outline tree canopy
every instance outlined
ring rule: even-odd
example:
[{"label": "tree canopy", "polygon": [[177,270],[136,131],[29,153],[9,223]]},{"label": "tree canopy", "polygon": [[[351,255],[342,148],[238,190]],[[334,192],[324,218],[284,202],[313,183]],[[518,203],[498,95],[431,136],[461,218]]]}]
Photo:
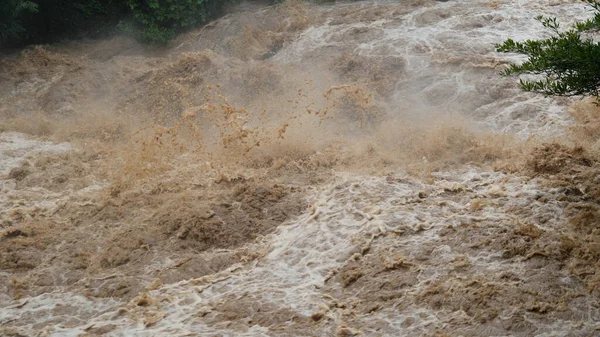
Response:
[{"label": "tree canopy", "polygon": [[592,0],[585,0],[594,12],[594,16],[587,20],[578,22],[566,31],[561,31],[557,19],[540,16],[536,18],[545,27],[552,31],[552,35],[549,39],[533,40],[527,40],[523,42],[516,42],[511,38],[496,46],[498,52],[525,54],[529,58],[521,64],[511,64],[502,74],[507,76],[524,74],[539,75],[538,79],[530,80],[520,80],[520,86],[527,91],[538,92],[550,95],[565,96],[588,95],[594,96],[598,99],[598,91],[600,87],[600,44],[594,41],[590,34],[600,29],[600,3]]},{"label": "tree canopy", "polygon": [[1,0],[0,5],[0,45],[22,45],[30,43],[50,42],[54,39],[65,36],[78,36],[82,35],[91,36],[119,30],[129,33],[139,39],[147,42],[164,43],[171,39],[180,31],[202,23],[219,14],[223,7],[229,0],[41,0]]}]

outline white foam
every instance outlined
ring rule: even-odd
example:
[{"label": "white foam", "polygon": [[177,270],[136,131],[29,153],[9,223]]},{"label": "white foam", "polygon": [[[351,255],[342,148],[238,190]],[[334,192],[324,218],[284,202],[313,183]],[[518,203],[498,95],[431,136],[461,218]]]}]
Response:
[{"label": "white foam", "polygon": [[0,134],[0,174],[7,175],[10,171],[12,169],[20,166],[23,161],[29,156],[34,156],[38,153],[43,152],[64,152],[71,149],[71,145],[67,143],[58,143],[36,140],[27,135],[15,132],[4,132]]},{"label": "white foam", "polygon": [[[520,40],[548,37],[550,33],[534,18],[539,15],[557,17],[566,29],[574,22],[590,16],[589,9],[582,2],[560,3],[553,1],[449,1],[419,8],[404,15],[367,22],[353,22],[333,25],[329,19],[324,25],[308,28],[298,39],[281,50],[274,58],[280,62],[310,64],[312,59],[325,60],[332,54],[331,50],[344,51],[369,57],[401,57],[406,63],[406,72],[397,80],[395,94],[391,104],[391,113],[398,115],[420,115],[425,121],[433,114],[460,112],[489,130],[512,133],[526,137],[532,134],[559,134],[572,122],[566,111],[564,104],[542,95],[523,92],[518,86],[516,78],[504,78],[498,75],[502,68],[492,64],[502,62],[520,62],[525,59],[520,55],[496,53],[495,45],[509,38]],[[355,28],[365,28],[369,31],[382,31],[381,35],[367,40],[337,37]],[[330,9],[332,17],[345,6],[354,8],[359,7],[366,10],[371,6],[391,4],[386,2],[362,2],[358,4],[342,4]],[[401,2],[387,11],[404,7]]]},{"label": "white foam", "polygon": [[[341,267],[372,234],[412,229],[419,233],[400,237],[396,243],[408,258],[414,257],[410,251],[439,240],[439,230],[448,225],[478,221],[488,225],[510,228],[518,217],[510,212],[514,206],[530,206],[530,213],[518,216],[533,220],[539,214],[549,215],[543,227],[550,230],[564,225],[560,201],[550,197],[544,202],[537,201],[536,194],[552,195],[532,181],[495,172],[468,169],[461,171],[435,174],[435,182],[429,184],[400,174],[393,179],[339,173],[336,182],[315,192],[311,199],[312,209],[283,225],[262,241],[270,250],[267,256],[251,263],[236,265],[225,271],[197,280],[188,280],[165,285],[149,294],[159,300],[154,310],[165,315],[155,324],[147,327],[142,323],[148,309],[110,299],[91,299],[72,292],[56,292],[14,301],[0,296],[0,325],[18,326],[23,335],[78,336],[91,326],[116,325],[111,336],[187,336],[191,335],[260,336],[282,335],[254,323],[243,329],[209,321],[210,314],[219,304],[251,296],[255,302],[264,302],[308,316],[326,306],[326,294],[321,289],[331,272]],[[333,25],[331,20],[323,25],[309,28],[294,42],[286,46],[272,59],[276,62],[301,63],[331,47],[347,49],[364,56],[395,56],[403,58],[407,65],[405,76],[398,80],[394,104],[443,111],[463,108],[463,113],[491,129],[525,135],[535,132],[559,132],[571,122],[563,107],[554,100],[521,92],[513,80],[497,77],[498,69],[477,67],[485,62],[519,60],[516,56],[495,53],[493,45],[511,37],[518,39],[543,37],[546,33],[533,18],[538,14],[555,15],[567,23],[588,15],[580,2],[550,6],[550,1],[500,1],[495,9],[491,1],[459,1],[437,2],[432,6],[419,8],[393,19]],[[355,323],[364,327],[363,335],[382,333],[370,329],[368,323],[375,320],[385,322],[387,336],[430,335],[450,319],[463,317],[465,312],[441,313],[413,303],[402,310],[387,307],[373,314],[354,316]],[[6,174],[29,155],[43,151],[68,151],[69,145],[33,140],[18,134],[4,132],[0,137],[0,172]],[[566,335],[572,329],[597,330],[598,311],[591,310],[580,322],[564,321],[545,326],[532,317],[530,323],[540,327],[537,336]],[[503,263],[492,252],[468,257],[470,263],[481,273],[520,269],[523,265]],[[340,41],[335,36],[354,27],[382,30],[382,36],[367,42]],[[439,266],[422,270],[417,285],[407,291],[411,294],[419,292],[428,282],[449,271]],[[432,252],[441,262],[450,262],[457,254],[450,245],[441,245]],[[471,213],[469,201],[476,198],[495,199],[477,217]],[[334,15],[337,9],[376,6],[372,1],[331,6],[315,10],[329,11]],[[52,313],[60,304],[68,304],[74,313],[67,318]],[[326,324],[314,328],[315,334],[327,335],[332,327]],[[342,315],[333,310],[326,313],[336,324],[344,319]],[[461,197],[448,197],[447,190],[465,190]],[[130,314],[116,315],[115,309],[124,305]],[[419,318],[411,327],[401,324],[410,318]],[[419,200],[418,191],[425,191],[429,196],[426,201]],[[437,95],[443,96],[443,105],[429,98]],[[94,185],[80,193],[92,192],[103,187]],[[464,105],[479,96],[477,105]],[[166,259],[156,264],[167,265],[173,262]],[[506,315],[512,308],[502,308]]]}]

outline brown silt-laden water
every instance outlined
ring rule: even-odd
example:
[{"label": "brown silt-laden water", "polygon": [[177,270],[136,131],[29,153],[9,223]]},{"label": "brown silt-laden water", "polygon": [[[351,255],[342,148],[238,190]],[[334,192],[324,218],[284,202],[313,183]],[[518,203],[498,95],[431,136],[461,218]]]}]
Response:
[{"label": "brown silt-laden water", "polygon": [[510,37],[520,40],[547,36],[536,15],[558,16],[567,23],[589,15],[580,1],[446,1],[411,0],[315,4],[291,1],[275,6],[240,4],[219,20],[183,35],[164,48],[145,46],[123,37],[31,47],[0,59],[0,336],[597,336],[600,332],[599,210],[599,109],[585,100],[550,98],[521,91],[514,79],[498,75],[517,55],[495,53],[494,45]]}]

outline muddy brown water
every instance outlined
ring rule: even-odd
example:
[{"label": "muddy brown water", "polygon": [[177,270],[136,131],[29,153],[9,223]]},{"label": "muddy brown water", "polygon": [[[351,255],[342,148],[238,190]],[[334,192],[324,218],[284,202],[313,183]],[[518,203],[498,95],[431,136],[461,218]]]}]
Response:
[{"label": "muddy brown water", "polygon": [[222,19],[181,36],[165,49],[150,48],[123,37],[31,47],[0,62],[0,336],[595,336],[600,334],[598,204],[598,109],[583,101],[549,98],[520,91],[513,79],[497,75],[508,62],[521,60],[516,56],[496,53],[493,45],[509,37],[522,39],[548,36],[533,18],[539,14],[559,16],[567,24],[590,13],[579,1],[447,1],[414,0],[397,2],[345,2],[318,5],[292,1],[272,7],[242,4]]}]

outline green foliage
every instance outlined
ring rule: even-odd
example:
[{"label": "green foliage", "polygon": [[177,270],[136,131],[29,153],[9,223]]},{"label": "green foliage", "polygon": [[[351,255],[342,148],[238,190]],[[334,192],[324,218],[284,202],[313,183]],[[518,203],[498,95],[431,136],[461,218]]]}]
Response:
[{"label": "green foliage", "polygon": [[90,29],[101,24],[104,20],[109,11],[111,1],[93,0],[35,0],[39,5],[40,10],[35,22],[32,23],[31,28],[38,30],[38,34],[43,35],[43,34],[58,35],[64,33],[76,34]]},{"label": "green foliage", "polygon": [[598,30],[600,29],[600,3],[592,0],[584,0],[595,10],[594,17],[585,21],[581,22],[577,22],[574,26],[579,32]]},{"label": "green foliage", "polygon": [[175,29],[161,28],[157,26],[146,26],[141,24],[137,24],[132,21],[128,20],[119,23],[117,27],[119,31],[127,35],[132,36],[141,41],[159,44],[165,44],[177,35]]},{"label": "green foliage", "polygon": [[561,33],[559,24],[555,18],[546,18],[539,15],[536,19],[553,32],[553,36],[547,39],[537,40],[527,40],[523,42],[516,42],[512,39],[508,39],[502,45],[496,45],[497,51],[517,53],[528,56],[528,60],[520,65],[512,64],[502,74],[507,76],[525,74],[540,75],[543,79],[530,81],[520,79],[520,85],[524,90],[559,96],[590,95],[598,97],[598,91],[600,87],[600,44],[589,38],[582,38],[582,33],[600,29],[600,3],[590,0],[586,0],[595,11],[594,17],[588,20],[577,23],[570,29]]},{"label": "green foliage", "polygon": [[47,42],[65,36],[94,35],[90,33],[101,31],[105,27],[116,24],[113,18],[122,16],[124,5],[119,0],[0,0],[0,44],[19,45],[28,43]]},{"label": "green foliage", "polygon": [[0,42],[1,42],[11,39],[21,38],[27,33],[23,22],[25,17],[29,14],[38,12],[38,5],[32,1],[20,0],[3,0],[0,4]]},{"label": "green foliage", "polygon": [[210,17],[218,13],[225,1],[221,0],[125,0],[133,14],[135,26],[124,26],[127,31],[134,32],[136,36],[142,40],[157,43],[164,43],[171,39],[181,30],[192,27],[205,21]]},{"label": "green foliage", "polygon": [[220,13],[222,8],[225,3],[233,0],[0,0],[0,44],[19,45],[30,43],[48,42],[66,36],[72,37],[87,36],[92,36],[109,32],[117,27],[141,40],[156,43],[165,43],[177,35],[180,31],[200,24]]}]

